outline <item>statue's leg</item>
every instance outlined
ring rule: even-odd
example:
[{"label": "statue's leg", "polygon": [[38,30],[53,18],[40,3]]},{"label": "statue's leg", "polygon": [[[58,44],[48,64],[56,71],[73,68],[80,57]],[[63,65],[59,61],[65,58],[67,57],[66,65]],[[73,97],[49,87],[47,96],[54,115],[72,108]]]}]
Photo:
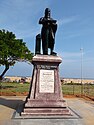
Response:
[{"label": "statue's leg", "polygon": [[53,51],[54,49],[55,37],[55,35],[51,29],[50,37],[50,42],[51,42],[50,46],[51,52],[50,54],[52,55],[56,55],[58,54]]},{"label": "statue's leg", "polygon": [[42,45],[43,51],[43,55],[48,55],[48,47],[49,35],[49,30],[47,29],[45,29],[42,36]]},{"label": "statue's leg", "polygon": [[42,41],[43,54],[44,55],[48,55],[48,48],[46,42],[46,40]]},{"label": "statue's leg", "polygon": [[54,42],[53,40],[51,48],[49,49],[51,49],[51,53],[49,54],[53,55],[57,55],[58,54],[53,51],[54,49]]},{"label": "statue's leg", "polygon": [[49,54],[53,55],[54,45],[52,45],[50,49],[51,49],[51,53]]}]

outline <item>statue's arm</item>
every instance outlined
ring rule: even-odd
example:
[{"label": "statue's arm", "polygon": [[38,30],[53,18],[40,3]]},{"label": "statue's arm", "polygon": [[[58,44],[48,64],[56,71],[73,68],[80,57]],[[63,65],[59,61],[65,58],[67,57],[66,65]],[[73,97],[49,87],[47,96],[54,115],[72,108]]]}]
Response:
[{"label": "statue's arm", "polygon": [[41,17],[39,21],[39,24],[43,24],[43,17]]}]

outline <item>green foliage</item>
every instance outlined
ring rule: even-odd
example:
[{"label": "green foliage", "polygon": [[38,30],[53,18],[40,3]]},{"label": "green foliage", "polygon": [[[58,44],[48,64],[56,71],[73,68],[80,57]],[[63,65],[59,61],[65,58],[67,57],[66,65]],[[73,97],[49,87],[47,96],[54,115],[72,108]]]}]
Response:
[{"label": "green foliage", "polygon": [[13,66],[14,65],[16,61],[31,61],[32,57],[32,54],[26,46],[25,41],[24,43],[22,39],[16,39],[15,33],[14,35],[12,32],[11,32],[3,30],[0,30],[0,65],[5,65],[6,70],[2,75],[6,74],[5,73],[9,68],[9,66]]}]

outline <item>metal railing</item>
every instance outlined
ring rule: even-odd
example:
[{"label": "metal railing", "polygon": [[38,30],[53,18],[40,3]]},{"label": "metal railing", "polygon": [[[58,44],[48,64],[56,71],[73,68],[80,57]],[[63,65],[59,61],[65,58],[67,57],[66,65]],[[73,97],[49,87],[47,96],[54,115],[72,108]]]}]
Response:
[{"label": "metal railing", "polygon": [[63,84],[62,87],[62,91],[64,95],[78,95],[83,96],[81,95],[87,96],[93,98],[94,98],[94,84]]}]

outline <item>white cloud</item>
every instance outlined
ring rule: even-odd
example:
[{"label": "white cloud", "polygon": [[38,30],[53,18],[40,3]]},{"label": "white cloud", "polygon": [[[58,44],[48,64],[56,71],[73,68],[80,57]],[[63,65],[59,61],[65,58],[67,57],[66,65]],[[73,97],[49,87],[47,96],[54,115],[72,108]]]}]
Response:
[{"label": "white cloud", "polygon": [[65,58],[69,58],[80,57],[81,55],[81,53],[77,52],[61,52],[63,53],[59,52],[59,54],[63,56]]},{"label": "white cloud", "polygon": [[72,16],[58,20],[58,25],[60,26],[61,25],[70,23],[78,20],[79,18],[78,19],[79,16],[77,14],[76,16]]},{"label": "white cloud", "polygon": [[67,65],[69,66],[70,65],[75,65],[73,64],[77,63],[81,61],[81,53],[79,52],[57,52],[60,57],[61,57],[63,61],[62,61],[64,65],[68,66]]},{"label": "white cloud", "polygon": [[71,33],[63,37],[63,39],[68,39],[78,37],[82,35],[83,34],[77,33]]}]

